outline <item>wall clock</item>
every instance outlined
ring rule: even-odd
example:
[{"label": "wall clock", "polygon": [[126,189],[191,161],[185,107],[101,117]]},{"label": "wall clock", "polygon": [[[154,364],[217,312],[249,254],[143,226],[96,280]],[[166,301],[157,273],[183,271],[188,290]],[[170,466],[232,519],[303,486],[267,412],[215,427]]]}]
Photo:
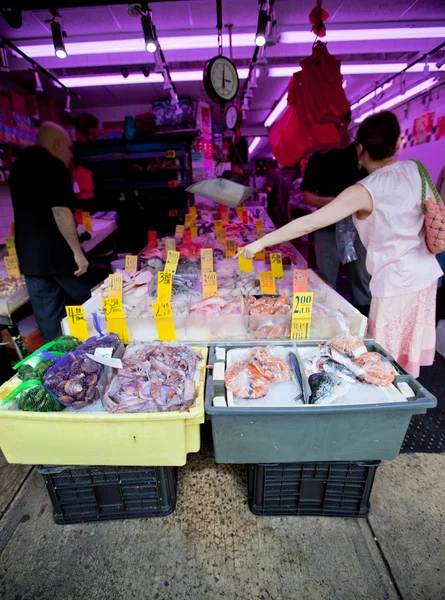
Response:
[{"label": "wall clock", "polygon": [[204,69],[204,75],[203,80],[205,89],[210,99],[215,102],[224,104],[233,100],[237,95],[239,87],[239,79],[236,67],[232,61],[224,56],[218,55],[210,60],[206,65]]}]

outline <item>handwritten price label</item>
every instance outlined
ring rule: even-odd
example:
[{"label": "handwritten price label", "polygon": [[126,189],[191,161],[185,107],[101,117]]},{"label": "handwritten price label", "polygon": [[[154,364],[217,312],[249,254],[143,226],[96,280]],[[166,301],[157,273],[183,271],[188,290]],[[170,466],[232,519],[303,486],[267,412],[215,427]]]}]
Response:
[{"label": "handwritten price label", "polygon": [[175,238],[166,238],[165,241],[165,249],[167,253],[170,251],[176,251],[176,242]]},{"label": "handwritten price label", "polygon": [[18,277],[20,276],[20,272],[17,257],[15,256],[5,256],[4,259],[5,266],[10,277]]},{"label": "handwritten price label", "polygon": [[122,297],[123,278],[122,274],[111,274],[108,278],[108,297]]},{"label": "handwritten price label", "polygon": [[236,240],[234,239],[226,239],[225,245],[226,247],[226,258],[232,257],[235,256],[236,252]]},{"label": "handwritten price label", "polygon": [[283,279],[284,276],[283,271],[282,261],[282,257],[280,253],[271,253],[270,256],[270,260],[271,264],[272,272],[275,278],[279,279]]},{"label": "handwritten price label", "polygon": [[255,222],[255,228],[258,232],[258,230],[263,230],[264,228],[264,224],[263,220],[259,219],[258,218]]},{"label": "handwritten price label", "polygon": [[127,272],[136,271],[137,269],[138,257],[133,255],[126,255],[125,260],[125,271]]},{"label": "handwritten price label", "polygon": [[81,306],[66,306],[66,313],[68,318],[68,322],[71,335],[77,338],[82,341],[86,340],[88,337],[88,328],[84,308]]},{"label": "handwritten price label", "polygon": [[226,239],[226,230],[223,228],[221,228],[217,233],[217,239],[220,244],[225,245]]},{"label": "handwritten price label", "polygon": [[[248,259],[241,255],[238,258],[239,269],[244,272],[249,273],[253,271],[253,263],[252,259]],[[240,248],[237,249],[240,250]]]},{"label": "handwritten price label", "polygon": [[306,320],[298,320],[292,319],[291,332],[290,340],[301,340],[310,338],[311,325],[310,321]]},{"label": "handwritten price label", "polygon": [[201,272],[203,273],[208,272],[212,272],[213,270],[213,250],[210,248],[206,249],[201,249]]},{"label": "handwritten price label", "polygon": [[157,233],[156,231],[150,230],[148,233],[148,248],[150,248],[152,249],[157,247]]},{"label": "handwritten price label", "polygon": [[314,292],[300,292],[293,295],[293,306],[292,319],[310,319],[312,315],[312,309]]},{"label": "handwritten price label", "polygon": [[192,224],[190,228],[191,237],[194,238],[198,237],[198,229],[196,225],[196,223],[192,222]]},{"label": "handwritten price label", "polygon": [[[255,260],[260,261],[265,261],[265,249],[263,249],[263,250],[255,254]],[[256,229],[257,239],[259,239],[265,236],[266,232],[264,228],[260,229]]]},{"label": "handwritten price label", "polygon": [[244,209],[243,208],[242,219],[242,220],[244,224],[248,224],[249,220],[248,211]]},{"label": "handwritten price label", "polygon": [[123,343],[129,343],[130,341],[121,299],[120,297],[110,297],[101,299],[104,310],[108,331],[110,333],[115,333]]},{"label": "handwritten price label", "polygon": [[244,207],[243,203],[239,205],[236,210],[239,220],[242,220],[243,213]]},{"label": "handwritten price label", "polygon": [[158,287],[157,298],[159,302],[166,302],[171,300],[172,294],[172,278],[173,276],[171,272],[165,271],[161,271],[163,272],[158,272]]},{"label": "handwritten price label", "polygon": [[308,292],[308,269],[297,269],[293,271],[293,294],[300,292]]},{"label": "handwritten price label", "polygon": [[91,232],[93,231],[92,223],[90,213],[88,212],[83,212],[82,215],[83,224],[85,228],[86,231]]},{"label": "handwritten price label", "polygon": [[228,207],[225,205],[221,204],[220,207],[220,212],[221,218],[223,215],[228,213]]},{"label": "handwritten price label", "polygon": [[152,307],[156,325],[158,337],[160,341],[169,341],[176,340],[176,334],[171,305],[169,301],[163,302],[157,302],[152,303]]},{"label": "handwritten price label", "polygon": [[217,276],[215,272],[207,272],[202,274],[203,296],[205,298],[214,297],[218,296],[217,280]]},{"label": "handwritten price label", "polygon": [[260,288],[263,293],[272,295],[276,295],[276,286],[275,279],[271,271],[268,271],[259,273],[260,281]]},{"label": "handwritten price label", "polygon": [[179,237],[183,237],[184,233],[184,225],[178,225],[180,224],[176,225],[175,234],[175,236]]},{"label": "handwritten price label", "polygon": [[185,215],[185,226],[186,228],[190,228],[192,221],[192,217],[189,213]]},{"label": "handwritten price label", "polygon": [[197,206],[195,205],[190,207],[189,212],[192,218],[192,221],[196,221],[197,215]]},{"label": "handwritten price label", "polygon": [[193,243],[192,242],[192,237],[191,232],[189,229],[185,229],[184,231],[183,242],[185,245]]},{"label": "handwritten price label", "polygon": [[229,214],[227,212],[222,214],[222,223],[228,225],[229,223]]},{"label": "handwritten price label", "polygon": [[15,239],[12,235],[11,237],[6,237],[5,240],[6,245],[8,253],[8,255],[13,256],[17,256],[15,244]]},{"label": "handwritten price label", "polygon": [[169,251],[167,254],[167,260],[164,269],[165,271],[169,271],[175,274],[176,272],[179,259],[180,253],[176,251]]},{"label": "handwritten price label", "polygon": [[222,220],[216,220],[214,221],[215,227],[215,233],[219,232],[218,231],[218,229],[221,229],[223,225],[223,224]]}]

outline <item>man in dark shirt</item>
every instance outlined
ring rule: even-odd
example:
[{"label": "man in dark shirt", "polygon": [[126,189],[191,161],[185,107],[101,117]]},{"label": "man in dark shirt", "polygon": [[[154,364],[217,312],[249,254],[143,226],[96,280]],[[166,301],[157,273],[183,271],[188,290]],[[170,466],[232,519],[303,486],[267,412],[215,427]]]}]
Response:
[{"label": "man in dark shirt", "polygon": [[[343,191],[367,176],[367,171],[358,165],[355,143],[344,149],[335,149],[325,153],[317,152],[312,155],[307,165],[301,187],[304,202],[309,205],[318,208],[325,206]],[[336,224],[317,230],[314,234],[317,269],[321,276],[329,285],[335,289],[340,263],[337,254],[336,231]],[[357,260],[349,263],[349,270],[352,288],[352,303],[366,315],[369,310],[370,300],[369,283],[370,277],[366,269],[366,251],[357,234],[355,241]]]},{"label": "man in dark shirt", "polygon": [[14,162],[9,179],[15,222],[15,240],[20,269],[25,278],[34,313],[44,341],[49,341],[61,334],[60,322],[65,315],[65,306],[71,303],[77,305],[83,304],[90,296],[89,282],[83,277],[87,270],[88,264],[79,243],[75,221],[72,212],[73,192],[68,167],[72,157],[72,144],[68,133],[61,127],[52,123],[44,123],[39,129],[37,146],[29,147]]},{"label": "man in dark shirt", "polygon": [[278,164],[276,160],[269,160],[267,166],[268,176],[263,190],[268,193],[268,205],[267,212],[278,229],[289,222],[288,209],[290,193],[290,183],[286,178],[282,176],[278,169]]}]

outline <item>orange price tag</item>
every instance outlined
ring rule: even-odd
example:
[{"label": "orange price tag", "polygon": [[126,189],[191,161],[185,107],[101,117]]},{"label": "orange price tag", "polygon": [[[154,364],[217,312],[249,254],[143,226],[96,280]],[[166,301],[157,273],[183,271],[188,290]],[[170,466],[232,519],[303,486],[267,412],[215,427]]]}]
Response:
[{"label": "orange price tag", "polygon": [[215,272],[206,272],[202,274],[202,278],[203,296],[205,298],[214,297],[218,296],[217,281],[217,277]]},{"label": "orange price tag", "polygon": [[157,232],[152,230],[148,232],[148,248],[156,248],[157,246]]},{"label": "orange price tag", "polygon": [[192,243],[192,237],[190,229],[185,229],[184,232],[183,239],[183,243],[187,245]]},{"label": "orange price tag", "polygon": [[125,260],[125,271],[127,272],[136,271],[137,269],[138,257],[134,255],[126,255]]},{"label": "orange price tag", "polygon": [[20,272],[18,262],[18,260],[16,256],[5,256],[4,259],[5,266],[10,277],[18,277],[20,276]]},{"label": "orange price tag", "polygon": [[108,297],[122,297],[123,278],[122,274],[110,274],[108,278]]},{"label": "orange price tag", "polygon": [[93,231],[92,223],[90,213],[88,212],[83,212],[82,214],[83,224],[84,226],[86,231],[91,232]]},{"label": "orange price tag", "polygon": [[183,237],[184,233],[184,225],[178,225],[180,224],[176,225],[175,234],[175,236],[179,237]]},{"label": "orange price tag", "polygon": [[201,249],[201,272],[203,273],[207,272],[211,272],[214,270],[213,265],[213,251],[210,247],[206,249]]},{"label": "orange price tag", "polygon": [[229,216],[228,212],[222,214],[222,223],[228,225],[229,223]]},{"label": "orange price tag", "polygon": [[197,207],[198,206],[194,205],[190,207],[189,212],[191,216],[193,221],[195,221],[197,216]]},{"label": "orange price tag", "polygon": [[226,239],[225,243],[226,249],[226,258],[232,257],[235,256],[236,252],[236,240],[234,239]]},{"label": "orange price tag", "polygon": [[308,292],[308,269],[295,269],[293,272],[293,294],[300,292]]},{"label": "orange price tag", "polygon": [[264,229],[264,225],[263,220],[259,219],[258,218],[255,222],[255,227],[258,232],[258,230],[262,230]]},{"label": "orange price tag", "polygon": [[189,213],[185,215],[185,226],[186,228],[190,228],[192,221],[192,217]]},{"label": "orange price tag", "polygon": [[176,340],[176,334],[172,311],[171,305],[169,301],[161,302],[152,302],[152,307],[156,325],[158,337],[160,341],[169,341]]},{"label": "orange price tag", "polygon": [[83,306],[65,306],[66,310],[70,332],[71,335],[77,338],[82,341],[84,341],[89,337],[87,323]]},{"label": "orange price tag", "polygon": [[104,309],[105,317],[107,323],[108,333],[115,333],[123,343],[129,343],[130,341],[129,335],[127,327],[121,298],[114,296],[115,297],[102,298],[102,305]]},{"label": "orange price tag", "polygon": [[217,239],[220,244],[224,245],[226,240],[226,231],[224,228],[220,228],[217,233]]},{"label": "orange price tag", "polygon": [[222,228],[223,223],[222,220],[216,220],[214,221],[215,227],[215,232],[219,229],[217,228]]},{"label": "orange price tag", "polygon": [[243,208],[242,219],[242,220],[244,224],[248,224],[249,220],[248,211],[244,209]]},{"label": "orange price tag", "polygon": [[167,253],[170,251],[176,251],[176,242],[175,238],[165,238],[165,249]]},{"label": "orange price tag", "polygon": [[176,151],[174,150],[166,150],[166,158],[176,158]]},{"label": "orange price tag", "polygon": [[196,225],[196,223],[192,222],[192,224],[190,228],[191,236],[193,238],[199,237],[198,236],[198,229]]},{"label": "orange price tag", "polygon": [[277,294],[276,289],[275,279],[271,271],[268,271],[259,273],[260,281],[260,288],[263,293],[273,295]]}]

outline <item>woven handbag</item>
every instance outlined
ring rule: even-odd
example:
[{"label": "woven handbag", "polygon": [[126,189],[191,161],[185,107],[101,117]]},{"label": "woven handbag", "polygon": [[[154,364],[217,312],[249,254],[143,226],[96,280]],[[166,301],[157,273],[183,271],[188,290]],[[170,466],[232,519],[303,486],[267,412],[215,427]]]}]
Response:
[{"label": "woven handbag", "polygon": [[[418,168],[422,183],[422,209],[425,216],[425,233],[427,245],[431,253],[437,254],[445,251],[445,206],[426,168],[420,161],[414,160]],[[428,187],[432,194],[432,198],[428,196]]]}]

